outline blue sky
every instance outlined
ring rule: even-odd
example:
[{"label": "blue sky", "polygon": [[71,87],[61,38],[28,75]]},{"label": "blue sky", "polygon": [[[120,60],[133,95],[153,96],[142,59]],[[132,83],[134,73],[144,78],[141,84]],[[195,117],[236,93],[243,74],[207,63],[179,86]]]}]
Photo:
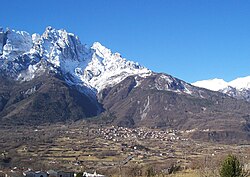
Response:
[{"label": "blue sky", "polygon": [[157,72],[164,72],[189,82],[193,82],[199,80],[213,78],[222,78],[228,81],[238,77],[250,75],[250,0],[91,0],[87,1],[83,0],[16,0],[8,1],[1,1],[0,20],[0,26],[7,27],[18,30],[23,30],[33,33],[35,32],[42,33],[47,26],[51,26],[59,29],[63,28],[79,36],[82,42],[91,45],[94,41],[98,41],[115,52],[121,53],[123,57],[138,62],[142,65]]}]

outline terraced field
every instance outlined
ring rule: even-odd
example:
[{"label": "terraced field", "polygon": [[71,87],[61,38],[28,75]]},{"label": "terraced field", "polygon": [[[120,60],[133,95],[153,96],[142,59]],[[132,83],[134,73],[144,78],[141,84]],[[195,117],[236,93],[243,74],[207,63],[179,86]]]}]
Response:
[{"label": "terraced field", "polygon": [[[250,163],[250,145],[228,145],[211,142],[196,142],[188,138],[188,133],[171,130],[162,130],[142,128],[138,129],[131,129],[90,125],[85,122],[78,122],[66,125],[62,124],[37,126],[38,127],[29,127],[17,126],[14,130],[10,127],[1,127],[0,132],[0,146],[2,153],[2,160],[0,165],[2,169],[8,168],[9,169],[16,167],[21,170],[29,168],[40,170],[46,170],[50,169],[72,171],[84,171],[82,170],[92,171],[96,170],[104,174],[121,175],[129,174],[133,177],[135,171],[141,171],[143,173],[152,167],[155,172],[162,175],[166,175],[170,172],[171,168],[176,167],[177,172],[174,176],[186,177],[193,176],[191,177],[199,176],[199,172],[205,167],[212,168],[218,168],[219,164],[225,155],[232,153],[237,155],[245,165]],[[9,158],[8,163],[4,162],[4,158]]]}]

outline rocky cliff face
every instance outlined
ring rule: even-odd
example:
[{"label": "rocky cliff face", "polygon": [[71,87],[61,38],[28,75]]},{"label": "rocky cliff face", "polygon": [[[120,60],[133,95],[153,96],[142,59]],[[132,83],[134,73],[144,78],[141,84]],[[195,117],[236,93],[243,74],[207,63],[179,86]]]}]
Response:
[{"label": "rocky cliff face", "polygon": [[6,43],[7,37],[6,33],[4,32],[2,28],[0,28],[0,55],[4,54],[3,53],[3,47]]}]

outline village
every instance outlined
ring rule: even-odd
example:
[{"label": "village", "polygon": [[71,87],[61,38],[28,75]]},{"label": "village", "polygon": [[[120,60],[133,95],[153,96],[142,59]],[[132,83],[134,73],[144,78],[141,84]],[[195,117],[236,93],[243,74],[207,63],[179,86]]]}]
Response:
[{"label": "village", "polygon": [[179,132],[176,130],[157,130],[145,128],[137,128],[133,129],[124,127],[120,127],[110,126],[112,127],[104,128],[99,128],[97,132],[94,133],[102,135],[104,139],[115,141],[131,140],[137,140],[154,139],[158,139],[162,141],[175,141],[182,140],[186,141],[188,139],[180,139],[180,135],[184,132]]}]

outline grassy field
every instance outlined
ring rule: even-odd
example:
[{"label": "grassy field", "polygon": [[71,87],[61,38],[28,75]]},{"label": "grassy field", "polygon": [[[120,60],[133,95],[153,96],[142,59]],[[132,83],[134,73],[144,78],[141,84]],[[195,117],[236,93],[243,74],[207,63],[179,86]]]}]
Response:
[{"label": "grassy field", "polygon": [[185,170],[187,171],[182,171],[182,172],[171,175],[168,176],[170,177],[199,177],[198,173],[196,171],[192,170]]}]

